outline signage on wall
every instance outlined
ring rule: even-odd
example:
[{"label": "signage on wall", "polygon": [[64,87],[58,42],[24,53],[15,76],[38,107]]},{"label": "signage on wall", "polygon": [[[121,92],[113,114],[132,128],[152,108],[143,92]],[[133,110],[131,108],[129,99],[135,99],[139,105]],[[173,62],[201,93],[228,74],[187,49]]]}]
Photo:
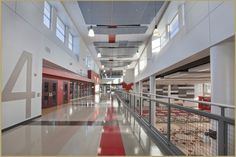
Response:
[{"label": "signage on wall", "polygon": [[[25,99],[26,101],[26,109],[25,107],[26,113],[26,118],[30,118],[31,116],[31,98],[34,98],[35,96],[35,92],[31,91],[32,81],[32,54],[28,52],[24,51],[23,52],[17,62],[2,92],[2,102],[13,101],[17,100],[21,100]],[[24,92],[14,92],[13,89],[15,86],[18,78],[23,70],[25,64],[27,64],[26,69],[26,91]]]}]

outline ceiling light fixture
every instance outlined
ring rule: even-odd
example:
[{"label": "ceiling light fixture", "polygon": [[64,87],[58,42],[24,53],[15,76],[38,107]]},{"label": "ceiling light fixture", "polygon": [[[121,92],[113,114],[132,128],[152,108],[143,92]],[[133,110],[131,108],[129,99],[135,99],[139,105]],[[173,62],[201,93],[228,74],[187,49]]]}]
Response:
[{"label": "ceiling light fixture", "polygon": [[[160,33],[158,29],[157,30],[158,27],[156,23],[154,28],[153,35],[156,36],[160,36]],[[156,5],[156,0],[154,3],[155,9],[154,16],[155,14],[154,21],[155,19],[157,14]]]},{"label": "ceiling light fixture", "polygon": [[131,65],[127,65],[128,69],[130,66]]},{"label": "ceiling light fixture", "polygon": [[94,37],[95,36],[94,31],[91,25],[88,32],[88,36],[90,37]]},{"label": "ceiling light fixture", "polygon": [[101,58],[101,54],[100,51],[97,55],[98,58]]},{"label": "ceiling light fixture", "polygon": [[102,65],[102,69],[104,69],[104,65]]},{"label": "ceiling light fixture", "polygon": [[170,30],[170,25],[168,23],[167,27],[167,31],[169,34]]},{"label": "ceiling light fixture", "polygon": [[157,30],[157,25],[155,25],[154,33],[153,31],[154,36],[160,36],[160,33],[158,29]]}]

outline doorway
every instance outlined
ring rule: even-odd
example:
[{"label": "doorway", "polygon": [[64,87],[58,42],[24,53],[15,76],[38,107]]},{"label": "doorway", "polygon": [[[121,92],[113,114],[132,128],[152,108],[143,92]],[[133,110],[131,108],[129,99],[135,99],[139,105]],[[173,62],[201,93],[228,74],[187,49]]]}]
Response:
[{"label": "doorway", "polygon": [[63,103],[68,103],[68,82],[64,82],[63,85]]},{"label": "doorway", "polygon": [[42,108],[45,108],[55,106],[57,105],[57,82],[58,81],[54,80],[43,79],[42,97]]}]

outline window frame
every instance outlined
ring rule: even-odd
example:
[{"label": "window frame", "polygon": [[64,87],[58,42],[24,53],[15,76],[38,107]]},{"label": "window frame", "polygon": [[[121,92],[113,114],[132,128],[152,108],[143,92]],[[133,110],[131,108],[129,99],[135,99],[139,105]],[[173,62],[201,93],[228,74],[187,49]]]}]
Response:
[{"label": "window frame", "polygon": [[[169,36],[171,39],[179,32],[180,28],[179,16],[179,12],[177,10],[177,12],[173,17],[169,24],[168,25],[169,28],[168,29]],[[175,19],[177,17],[178,17],[177,20],[177,24],[178,24],[176,28],[174,30],[173,29],[171,34],[171,25]],[[174,23],[173,25],[175,25]]]},{"label": "window frame", "polygon": [[[65,43],[65,31],[66,27],[62,20],[58,17],[57,16],[56,27],[56,35],[58,39],[64,43]],[[58,32],[62,37],[63,35],[63,40],[58,36]],[[63,29],[61,28],[60,27],[59,21],[62,25],[63,27]]]},{"label": "window frame", "polygon": [[[74,39],[74,37],[70,31],[68,34],[68,48],[72,51],[73,51]],[[71,41],[70,39],[71,36]]]},{"label": "window frame", "polygon": [[[44,1],[43,17],[43,22],[45,26],[49,29],[51,29],[52,17],[52,6],[47,2],[49,1]],[[47,20],[49,24],[47,25],[45,21]],[[46,10],[49,14],[49,17],[46,13]],[[49,11],[48,8],[46,6],[47,4],[49,7]]]}]

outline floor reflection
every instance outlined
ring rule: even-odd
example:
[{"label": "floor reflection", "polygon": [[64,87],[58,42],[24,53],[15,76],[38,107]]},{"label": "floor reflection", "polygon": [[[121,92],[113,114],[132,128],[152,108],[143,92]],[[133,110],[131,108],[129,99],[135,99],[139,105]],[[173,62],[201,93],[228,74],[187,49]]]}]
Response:
[{"label": "floor reflection", "polygon": [[[125,155],[153,155],[157,156],[163,154],[147,135],[134,118],[123,105],[119,103],[114,95],[97,95],[94,97],[88,97],[84,99],[73,100],[72,102],[45,110],[41,118],[36,119],[28,123],[2,133],[2,154],[5,155],[61,155],[98,155],[98,153],[103,151],[101,145],[101,137],[103,133],[109,131],[110,128],[116,128],[114,134],[119,132],[122,145],[124,145]],[[110,139],[105,139],[109,141]]]}]

